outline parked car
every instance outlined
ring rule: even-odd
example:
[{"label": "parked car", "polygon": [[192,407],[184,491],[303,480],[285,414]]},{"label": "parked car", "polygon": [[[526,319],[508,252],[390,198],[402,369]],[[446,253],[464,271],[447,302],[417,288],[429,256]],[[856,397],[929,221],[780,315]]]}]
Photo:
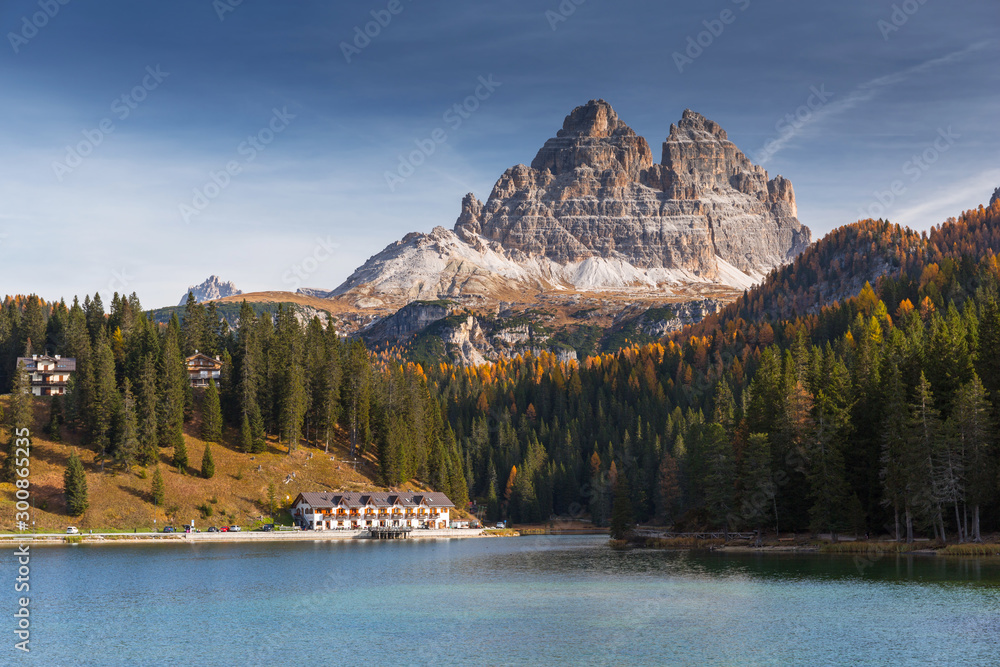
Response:
[{"label": "parked car", "polygon": [[222,526],[220,530],[222,532],[229,532],[229,526]]},{"label": "parked car", "polygon": [[504,529],[505,527],[505,523],[503,522],[498,522],[495,527],[498,529]]},{"label": "parked car", "polygon": [[75,527],[71,526],[66,529],[66,533],[68,534],[72,534],[74,535],[79,534],[79,530]]},{"label": "parked car", "polygon": [[208,528],[208,532],[220,532],[219,528],[215,526],[212,526]]},{"label": "parked car", "polygon": [[259,530],[265,532],[270,532],[274,530],[274,528],[273,524],[263,524],[260,528]]},{"label": "parked car", "polygon": [[229,532],[239,532],[241,531],[241,527],[237,525],[227,527],[229,528]]},{"label": "parked car", "polygon": [[162,531],[164,533],[174,533],[176,529],[172,526],[165,526]]}]

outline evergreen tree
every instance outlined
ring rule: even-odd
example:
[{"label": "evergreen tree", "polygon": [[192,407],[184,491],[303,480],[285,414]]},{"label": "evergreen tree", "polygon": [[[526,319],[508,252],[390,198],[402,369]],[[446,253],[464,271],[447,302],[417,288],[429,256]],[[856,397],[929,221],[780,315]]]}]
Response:
[{"label": "evergreen tree", "polygon": [[127,471],[137,462],[140,452],[139,430],[134,400],[129,379],[125,378],[123,384],[123,391],[120,426],[116,435],[116,440],[114,448],[114,460],[116,464],[121,466]]},{"label": "evergreen tree", "polygon": [[156,387],[159,394],[159,408],[158,431],[161,447],[172,447],[176,449],[183,446],[183,426],[187,392],[190,387],[187,373],[179,342],[181,328],[175,314],[168,324],[160,357]]},{"label": "evergreen tree", "polygon": [[847,413],[837,400],[821,390],[816,399],[815,433],[808,449],[810,465],[808,477],[810,488],[810,497],[814,501],[809,511],[812,531],[817,532],[825,530],[831,534],[831,540],[837,542],[837,532],[847,523],[847,505],[850,498],[850,491],[846,479],[843,452],[844,441],[843,436],[847,422]]},{"label": "evergreen tree", "polygon": [[[965,502],[972,507],[972,521],[969,538],[975,541],[981,541],[980,524],[981,508],[991,502],[995,496],[997,473],[995,422],[991,419],[990,406],[984,385],[975,374],[972,380],[961,387],[957,394],[949,431],[956,440],[955,444],[962,455],[962,467],[965,472]],[[959,527],[965,522],[959,521]]]},{"label": "evergreen tree", "polygon": [[64,494],[68,513],[72,516],[81,516],[88,507],[88,494],[86,476],[81,460],[75,453],[71,453],[64,476]]},{"label": "evergreen tree", "polygon": [[656,520],[665,525],[671,523],[674,517],[674,510],[680,495],[679,470],[676,459],[668,451],[664,451],[662,457],[658,472],[656,503]]},{"label": "evergreen tree", "polygon": [[159,466],[156,466],[152,477],[151,490],[152,503],[157,506],[162,506],[165,499],[165,483]]},{"label": "evergreen tree", "polygon": [[767,434],[755,433],[749,436],[743,455],[738,479],[740,518],[742,523],[757,530],[762,535],[764,523],[772,513],[774,499],[776,492],[771,468],[772,462],[770,441]]},{"label": "evergreen tree", "polygon": [[940,493],[935,481],[937,469],[936,464],[941,444],[942,428],[939,412],[935,407],[930,384],[922,371],[913,401],[907,426],[904,458],[903,462],[908,503],[913,515],[907,517],[907,542],[913,542],[913,520],[930,527],[935,538],[945,539]]},{"label": "evergreen tree", "polygon": [[13,482],[15,478],[15,467],[17,443],[19,439],[29,436],[33,422],[33,402],[29,378],[23,363],[18,363],[15,372],[9,412],[9,421],[10,427],[8,449],[0,474],[2,481]]},{"label": "evergreen tree", "polygon": [[201,474],[203,478],[208,479],[212,478],[215,473],[215,467],[211,452],[211,443],[206,441],[201,466]]},{"label": "evergreen tree", "polygon": [[625,475],[619,474],[614,487],[614,498],[612,508],[609,533],[613,540],[626,540],[635,526],[629,485]]},{"label": "evergreen tree", "polygon": [[722,426],[711,422],[703,430],[701,446],[706,464],[705,489],[705,498],[710,520],[713,524],[722,528],[725,533],[729,531],[732,514],[735,508],[735,486],[736,472],[735,457],[730,443]]},{"label": "evergreen tree", "polygon": [[143,359],[137,386],[137,406],[139,422],[139,444],[138,461],[144,465],[149,465],[157,461],[159,457],[159,447],[157,405],[156,372],[154,359],[151,352]]},{"label": "evergreen tree", "polygon": [[120,398],[116,386],[115,366],[113,353],[103,327],[98,327],[98,336],[94,343],[93,358],[93,381],[90,406],[88,406],[90,442],[96,447],[103,472],[105,461],[111,453],[111,430],[113,419],[120,408],[119,403]]},{"label": "evergreen tree", "polygon": [[214,380],[210,380],[203,399],[202,418],[202,438],[208,442],[220,442],[222,437],[222,416],[219,395]]},{"label": "evergreen tree", "polygon": [[883,488],[883,504],[893,508],[894,537],[898,542],[901,538],[900,521],[900,511],[904,512],[907,530],[907,541],[912,542],[912,511],[908,492],[907,457],[908,442],[907,437],[908,407],[899,367],[895,364],[889,366],[888,380],[886,389],[885,412],[881,429],[881,439],[880,476]]},{"label": "evergreen tree", "polygon": [[57,394],[52,397],[50,405],[50,412],[48,421],[45,430],[50,439],[55,442],[61,442],[61,427],[64,422],[63,397]]},{"label": "evergreen tree", "polygon": [[179,474],[186,474],[188,462],[188,454],[185,440],[182,435],[175,443],[172,461],[173,465],[178,468]]}]

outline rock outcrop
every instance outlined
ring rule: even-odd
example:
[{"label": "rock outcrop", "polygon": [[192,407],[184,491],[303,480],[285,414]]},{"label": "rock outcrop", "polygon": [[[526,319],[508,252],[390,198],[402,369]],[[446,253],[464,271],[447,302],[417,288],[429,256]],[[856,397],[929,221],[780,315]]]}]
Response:
[{"label": "rock outcrop", "polygon": [[669,291],[670,284],[716,283],[746,289],[773,268],[792,260],[810,241],[810,231],[798,222],[792,184],[780,176],[770,179],[764,169],[751,163],[717,124],[688,109],[663,143],[661,163],[654,163],[649,145],[620,119],[608,103],[598,99],[573,110],[555,137],[547,140],[530,165],[513,166],[500,177],[484,205],[472,193],[465,197],[453,232],[439,227],[428,234],[411,234],[370,259],[330,295],[348,295],[378,301],[385,297],[405,300],[477,295],[496,298],[500,293],[527,289],[634,290]]},{"label": "rock outcrop", "polygon": [[196,286],[190,286],[178,305],[183,306],[187,303],[188,293],[192,293],[197,302],[202,302],[243,294],[232,282],[224,282],[217,275],[212,275],[202,283]]}]

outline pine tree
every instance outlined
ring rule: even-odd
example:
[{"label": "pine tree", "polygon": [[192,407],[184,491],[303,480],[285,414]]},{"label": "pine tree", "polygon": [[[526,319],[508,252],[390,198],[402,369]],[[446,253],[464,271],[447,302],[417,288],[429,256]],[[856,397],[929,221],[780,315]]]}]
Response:
[{"label": "pine tree", "polygon": [[165,483],[159,466],[156,466],[152,478],[151,491],[152,501],[154,505],[161,506],[165,499]]},{"label": "pine tree", "polygon": [[180,326],[175,314],[168,325],[159,362],[157,385],[159,396],[159,413],[158,430],[161,447],[172,447],[177,448],[183,446],[183,426],[187,392],[190,388],[187,373],[179,345]]},{"label": "pine tree", "polygon": [[711,422],[703,430],[701,448],[704,453],[706,472],[704,483],[706,503],[710,519],[714,525],[719,526],[727,533],[730,527],[731,518],[735,505],[735,490],[736,468],[732,446],[722,426]]},{"label": "pine tree", "polygon": [[815,400],[815,432],[807,450],[809,455],[809,472],[810,498],[814,501],[809,512],[812,530],[817,533],[824,530],[830,533],[832,541],[837,542],[837,533],[848,523],[846,515],[850,492],[846,478],[843,451],[843,436],[847,422],[847,413],[837,400],[821,390]]},{"label": "pine tree", "polygon": [[673,521],[675,507],[680,496],[679,471],[676,459],[668,451],[664,451],[658,472],[656,502],[656,517],[658,522],[666,525]]},{"label": "pine tree", "polygon": [[143,359],[137,386],[137,407],[139,419],[139,446],[138,461],[144,465],[149,465],[159,460],[159,448],[157,406],[156,373],[155,364],[152,353],[148,353]]},{"label": "pine tree", "polygon": [[178,468],[179,474],[187,474],[188,456],[185,439],[181,436],[179,440],[176,441],[172,461],[173,465]]},{"label": "pine tree", "polygon": [[935,538],[945,539],[939,491],[935,479],[937,471],[936,463],[941,445],[942,429],[939,411],[935,408],[930,383],[922,371],[908,418],[904,458],[904,470],[908,503],[914,516],[907,516],[907,528],[908,542],[912,540],[912,523],[915,519],[931,527]]},{"label": "pine tree", "polygon": [[253,451],[254,444],[250,421],[248,415],[243,415],[241,422],[240,441],[240,447],[242,451],[248,453]]},{"label": "pine tree", "polygon": [[14,473],[16,458],[15,454],[18,440],[30,432],[33,422],[33,402],[29,378],[23,363],[18,363],[15,372],[10,405],[9,423],[10,427],[8,449],[0,474],[2,481],[12,482],[16,478]]},{"label": "pine tree", "polygon": [[118,404],[120,399],[116,386],[115,366],[113,353],[103,327],[100,327],[93,351],[93,386],[92,399],[88,409],[90,441],[97,449],[100,462],[103,470],[106,459],[111,452],[111,444],[110,435],[113,419],[120,407]]},{"label": "pine tree", "polygon": [[114,450],[114,459],[116,464],[121,466],[128,471],[136,463],[140,453],[139,431],[134,400],[129,379],[125,378],[123,384],[123,392],[121,408],[120,426],[116,435],[116,440]]},{"label": "pine tree", "polygon": [[772,472],[772,458],[770,442],[767,434],[753,433],[748,437],[740,467],[738,484],[740,497],[739,496],[740,517],[745,526],[752,527],[762,534],[765,521],[771,515],[776,492]]},{"label": "pine tree", "polygon": [[995,496],[997,473],[995,422],[991,419],[990,406],[985,387],[975,374],[972,380],[961,387],[957,393],[949,431],[957,441],[956,445],[962,453],[962,466],[965,472],[965,501],[972,506],[973,513],[970,538],[977,542],[982,540],[980,532],[980,508],[991,502]]},{"label": "pine tree", "polygon": [[64,474],[64,493],[67,509],[71,516],[81,516],[88,507],[88,494],[86,476],[82,463],[78,456],[74,452],[69,459],[67,468]]},{"label": "pine tree", "polygon": [[623,540],[627,539],[634,527],[635,523],[631,499],[631,494],[626,476],[623,474],[619,474],[614,487],[614,498],[612,508],[609,533],[613,540]]},{"label": "pine tree", "polygon": [[222,418],[219,394],[216,387],[214,380],[210,380],[203,399],[202,420],[202,438],[207,442],[220,442],[222,435]]},{"label": "pine tree", "polygon": [[50,412],[48,421],[45,430],[50,439],[55,442],[61,442],[61,427],[64,422],[63,397],[57,394],[52,397],[50,405]]},{"label": "pine tree", "polygon": [[884,417],[881,429],[882,438],[880,462],[880,475],[883,491],[883,504],[893,507],[894,523],[894,536],[897,542],[901,539],[900,522],[900,512],[903,511],[907,530],[907,541],[912,543],[912,512],[909,501],[907,470],[907,436],[908,408],[903,384],[898,364],[890,364],[884,404]]},{"label": "pine tree", "polygon": [[211,452],[211,443],[206,441],[201,466],[201,474],[203,478],[208,479],[212,478],[215,473],[215,467]]}]

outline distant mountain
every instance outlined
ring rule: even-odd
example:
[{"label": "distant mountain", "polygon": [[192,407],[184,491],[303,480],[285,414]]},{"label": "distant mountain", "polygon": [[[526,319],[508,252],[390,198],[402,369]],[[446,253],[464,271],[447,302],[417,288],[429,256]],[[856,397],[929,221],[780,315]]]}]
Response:
[{"label": "distant mountain", "polygon": [[648,143],[621,120],[607,102],[595,99],[566,116],[562,129],[540,149],[529,167],[522,164],[508,169],[499,179],[485,205],[469,193],[453,230],[438,226],[430,234],[412,233],[371,258],[329,295],[346,297],[360,306],[399,305],[418,299],[477,297],[505,300],[532,290],[639,291],[669,295],[677,285],[716,284],[743,289],[759,281],[772,269],[790,261],[810,244],[810,230],[798,221],[792,184],[779,175],[769,181],[766,171],[750,162],[719,125],[688,109],[663,143],[661,163],[655,165]]},{"label": "distant mountain", "polygon": [[201,302],[213,300],[243,294],[232,282],[223,282],[217,275],[212,275],[202,283],[196,286],[190,286],[180,301],[179,305],[182,306],[187,302],[189,292],[193,294],[196,301]]}]

